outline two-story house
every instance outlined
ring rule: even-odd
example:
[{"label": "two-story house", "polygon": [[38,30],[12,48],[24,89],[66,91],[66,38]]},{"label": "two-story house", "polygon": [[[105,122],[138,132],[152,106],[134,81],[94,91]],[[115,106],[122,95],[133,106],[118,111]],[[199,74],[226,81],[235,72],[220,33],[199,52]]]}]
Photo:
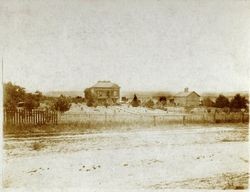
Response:
[{"label": "two-story house", "polygon": [[[103,104],[113,102],[111,103],[116,103],[119,101],[120,97],[120,88],[117,84],[113,83],[110,81],[98,81],[97,83],[92,86],[93,87],[88,88],[90,91],[91,95],[93,95],[96,100],[97,100],[98,104]],[[86,98],[86,95],[85,96]]]}]

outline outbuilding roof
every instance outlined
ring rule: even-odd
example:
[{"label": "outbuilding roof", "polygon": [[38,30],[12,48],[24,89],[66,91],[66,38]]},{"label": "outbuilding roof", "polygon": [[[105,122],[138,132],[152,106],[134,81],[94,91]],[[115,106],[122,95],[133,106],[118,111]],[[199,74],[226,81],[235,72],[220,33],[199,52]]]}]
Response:
[{"label": "outbuilding roof", "polygon": [[93,84],[92,88],[120,88],[117,84],[113,83],[110,81],[99,81],[94,85]]},{"label": "outbuilding roof", "polygon": [[187,97],[191,94],[194,93],[198,96],[200,97],[201,96],[194,91],[189,92],[183,91],[185,92],[180,92],[175,95],[175,97]]}]

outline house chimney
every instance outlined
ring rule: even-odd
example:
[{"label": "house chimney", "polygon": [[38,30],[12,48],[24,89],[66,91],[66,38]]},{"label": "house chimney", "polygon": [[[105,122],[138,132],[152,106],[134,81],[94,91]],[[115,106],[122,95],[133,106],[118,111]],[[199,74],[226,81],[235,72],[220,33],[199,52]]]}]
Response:
[{"label": "house chimney", "polygon": [[188,92],[188,88],[186,88],[185,87],[184,92]]}]

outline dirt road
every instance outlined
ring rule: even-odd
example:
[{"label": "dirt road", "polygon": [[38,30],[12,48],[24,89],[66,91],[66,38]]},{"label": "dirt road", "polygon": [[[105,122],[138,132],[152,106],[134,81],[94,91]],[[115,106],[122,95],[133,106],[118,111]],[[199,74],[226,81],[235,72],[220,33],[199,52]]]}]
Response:
[{"label": "dirt road", "polygon": [[247,128],[238,128],[237,126],[223,127],[208,127],[188,126],[190,127],[162,128],[148,128],[132,129],[124,131],[118,130],[108,130],[96,133],[86,134],[42,136],[20,138],[6,137],[4,141],[4,176],[3,181],[4,187],[9,189],[19,187],[26,188],[27,190],[49,188],[67,188],[75,191],[77,186],[86,191],[162,191],[178,189],[246,189],[247,187],[249,158],[248,160],[248,149]]}]

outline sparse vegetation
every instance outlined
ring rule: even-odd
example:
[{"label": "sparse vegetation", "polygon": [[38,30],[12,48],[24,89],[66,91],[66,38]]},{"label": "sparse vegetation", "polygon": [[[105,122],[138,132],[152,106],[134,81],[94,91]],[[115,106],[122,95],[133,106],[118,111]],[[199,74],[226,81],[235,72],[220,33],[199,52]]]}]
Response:
[{"label": "sparse vegetation", "polygon": [[155,104],[154,103],[151,99],[147,101],[145,101],[147,102],[143,105],[148,108],[153,108]]},{"label": "sparse vegetation", "polygon": [[80,103],[80,104],[84,102],[85,101],[84,98],[81,97],[81,96],[78,96],[74,97],[69,98],[71,99],[71,103],[75,103],[76,104]]},{"label": "sparse vegetation", "polygon": [[41,142],[34,142],[32,145],[32,149],[36,151],[39,151],[45,147],[45,145]]},{"label": "sparse vegetation", "polygon": [[184,180],[183,181],[169,182],[158,184],[151,186],[151,188],[158,189],[172,189],[177,187],[186,189],[192,186],[193,189],[215,189],[232,190],[247,189],[248,187],[248,173],[225,173],[225,174],[214,176],[216,177],[199,178]]},{"label": "sparse vegetation", "polygon": [[215,104],[209,97],[205,97],[203,100],[202,105],[206,107],[214,107],[215,105]]}]

